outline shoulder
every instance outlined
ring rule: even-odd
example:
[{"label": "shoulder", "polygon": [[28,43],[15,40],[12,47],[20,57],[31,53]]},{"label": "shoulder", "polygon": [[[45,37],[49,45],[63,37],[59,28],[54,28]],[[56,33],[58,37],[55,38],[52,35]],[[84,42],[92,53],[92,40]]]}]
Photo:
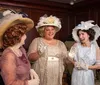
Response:
[{"label": "shoulder", "polygon": [[79,48],[80,44],[81,43],[75,43],[71,46],[71,50],[77,50]]},{"label": "shoulder", "polygon": [[77,47],[79,44],[80,43],[75,43],[74,42],[73,47]]},{"label": "shoulder", "polygon": [[64,44],[64,42],[60,40],[58,40],[56,39],[58,43],[63,44]]},{"label": "shoulder", "polygon": [[100,47],[96,47],[96,51],[100,53]]},{"label": "shoulder", "polygon": [[41,38],[39,37],[37,38],[35,38],[31,41],[35,41]]},{"label": "shoulder", "polygon": [[42,39],[41,37],[36,37],[38,38],[34,38],[32,41],[32,42],[36,42]]},{"label": "shoulder", "polygon": [[1,57],[3,58],[1,59],[5,59],[10,60],[15,59],[15,56],[13,52],[11,52],[11,50],[7,48],[7,49],[4,50]]},{"label": "shoulder", "polygon": [[58,46],[62,47],[66,47],[64,42],[60,40],[57,40],[57,42]]}]

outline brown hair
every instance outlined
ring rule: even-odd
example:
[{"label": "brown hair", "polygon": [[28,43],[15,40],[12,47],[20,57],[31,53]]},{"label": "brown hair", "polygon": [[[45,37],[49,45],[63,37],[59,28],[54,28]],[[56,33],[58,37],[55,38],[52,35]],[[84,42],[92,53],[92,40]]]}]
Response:
[{"label": "brown hair", "polygon": [[21,41],[21,37],[26,33],[27,29],[27,28],[26,24],[22,23],[18,23],[20,24],[17,24],[13,26],[12,25],[9,29],[8,27],[8,31],[7,29],[3,36],[3,48],[8,48],[6,47],[12,46],[20,42]]},{"label": "brown hair", "polygon": [[78,37],[79,35],[79,31],[81,31],[85,32],[90,36],[89,39],[90,41],[94,40],[95,36],[95,31],[94,30],[90,28],[89,30],[83,30],[79,29],[77,32]]}]

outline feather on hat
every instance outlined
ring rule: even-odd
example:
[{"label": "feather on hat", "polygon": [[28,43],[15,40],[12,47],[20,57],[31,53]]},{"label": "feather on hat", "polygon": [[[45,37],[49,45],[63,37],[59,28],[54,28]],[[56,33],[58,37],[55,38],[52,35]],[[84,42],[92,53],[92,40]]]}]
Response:
[{"label": "feather on hat", "polygon": [[95,25],[91,23],[95,21],[92,20],[87,21],[83,22],[85,21],[81,21],[81,24],[80,24],[73,29],[72,34],[73,38],[76,42],[80,42],[79,38],[77,34],[78,29],[85,30],[91,29],[90,28],[94,30],[96,34],[95,33],[95,37],[93,41],[98,39],[98,38],[100,35],[100,28],[97,24]]},{"label": "feather on hat", "polygon": [[43,15],[45,16],[40,17],[39,21],[36,27],[37,31],[38,31],[39,28],[45,26],[54,26],[58,28],[57,30],[58,32],[61,28],[61,23],[60,19],[55,16],[50,15],[49,18],[47,15]]}]

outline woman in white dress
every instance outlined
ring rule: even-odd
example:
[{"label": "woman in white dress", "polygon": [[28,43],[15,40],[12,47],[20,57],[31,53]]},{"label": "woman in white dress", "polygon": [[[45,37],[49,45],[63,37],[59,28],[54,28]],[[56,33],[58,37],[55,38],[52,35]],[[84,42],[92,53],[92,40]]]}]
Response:
[{"label": "woman in white dress", "polygon": [[51,15],[52,16],[46,17],[48,16],[44,16],[40,17],[40,19],[38,25],[36,26],[37,30],[40,34],[41,37],[35,38],[30,45],[29,48],[28,54],[30,62],[31,61],[35,61],[33,65],[32,66],[35,70],[39,76],[40,80],[40,85],[62,85],[62,79],[64,68],[64,61],[67,57],[67,50],[63,42],[59,41],[61,40],[54,39],[54,37],[57,31],[58,32],[61,28],[61,23],[59,19],[59,18],[56,17]]},{"label": "woman in white dress", "polygon": [[87,21],[85,22],[81,22],[81,24],[80,24],[74,28],[72,34],[74,39],[77,43],[72,46],[70,51],[69,54],[70,58],[74,60],[72,62],[74,65],[72,76],[71,85],[94,85],[94,75],[93,70],[89,69],[93,67],[90,67],[96,63],[96,57],[98,57],[97,54],[99,53],[97,53],[99,49],[99,48],[96,43],[96,39],[100,36],[100,28],[96,25],[92,24],[93,21]]}]

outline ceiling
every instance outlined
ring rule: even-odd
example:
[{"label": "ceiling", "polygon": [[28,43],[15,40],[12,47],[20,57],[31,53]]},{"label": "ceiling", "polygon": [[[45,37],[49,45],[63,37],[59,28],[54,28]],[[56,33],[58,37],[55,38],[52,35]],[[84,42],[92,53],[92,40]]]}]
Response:
[{"label": "ceiling", "polygon": [[61,3],[73,5],[76,3],[83,1],[86,1],[84,0],[12,0],[10,1],[15,1],[28,2],[39,2],[37,1],[41,2],[45,1],[44,2],[46,1],[47,3],[48,1]]},{"label": "ceiling", "polygon": [[72,5],[79,2],[84,1],[82,0],[46,0],[48,1],[52,1],[56,2],[69,4]]}]

